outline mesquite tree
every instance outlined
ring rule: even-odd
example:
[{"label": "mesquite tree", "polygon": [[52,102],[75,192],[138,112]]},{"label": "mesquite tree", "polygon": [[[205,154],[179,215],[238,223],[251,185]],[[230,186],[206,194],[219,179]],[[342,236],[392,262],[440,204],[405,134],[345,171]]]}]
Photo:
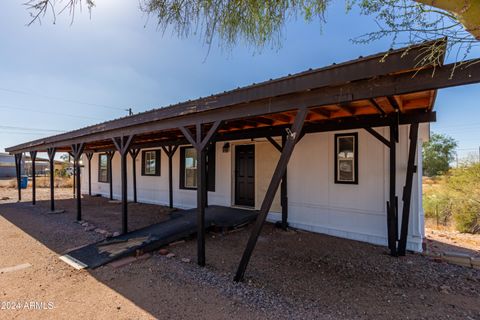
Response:
[{"label": "mesquite tree", "polygon": [[[156,18],[160,30],[165,31],[170,28],[180,37],[199,35],[206,44],[211,45],[213,39],[217,39],[220,46],[231,47],[239,42],[250,44],[257,50],[267,46],[280,46],[282,29],[288,21],[299,18],[309,21],[317,20],[321,24],[325,23],[324,14],[332,1],[328,0],[180,0],[141,0],[140,10]],[[468,56],[472,48],[480,43],[480,0],[345,0],[347,14],[354,8],[359,8],[361,13],[375,18],[379,28],[351,40],[357,43],[368,43],[386,37],[392,38],[392,46],[416,43],[422,41],[448,37],[448,46],[432,46],[432,52],[429,56],[429,60],[421,63],[437,64],[439,59],[444,56],[446,50],[464,58]],[[90,11],[98,0],[29,0],[26,5],[31,15],[30,25],[51,12],[54,21],[57,14],[66,11],[74,18],[75,10],[84,6]]]}]

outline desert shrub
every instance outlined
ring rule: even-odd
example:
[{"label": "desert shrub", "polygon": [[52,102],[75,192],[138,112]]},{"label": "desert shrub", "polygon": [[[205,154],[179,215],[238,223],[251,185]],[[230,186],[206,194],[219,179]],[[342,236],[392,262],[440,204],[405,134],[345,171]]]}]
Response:
[{"label": "desert shrub", "polygon": [[427,218],[434,219],[439,223],[443,225],[448,225],[451,219],[452,215],[452,209],[454,201],[449,197],[448,193],[441,191],[435,191],[435,192],[428,194],[424,196],[423,206],[426,219]]},{"label": "desert shrub", "polygon": [[480,163],[473,164],[467,164],[459,168],[451,170],[447,178],[447,187],[451,196],[454,201],[454,204],[452,212],[457,230],[461,232],[480,233]]},{"label": "desert shrub", "polygon": [[452,169],[444,176],[433,179],[424,179],[424,190],[423,205],[426,218],[435,219],[438,223],[446,226],[452,223],[459,232],[480,233],[480,163],[468,163],[456,169]]}]

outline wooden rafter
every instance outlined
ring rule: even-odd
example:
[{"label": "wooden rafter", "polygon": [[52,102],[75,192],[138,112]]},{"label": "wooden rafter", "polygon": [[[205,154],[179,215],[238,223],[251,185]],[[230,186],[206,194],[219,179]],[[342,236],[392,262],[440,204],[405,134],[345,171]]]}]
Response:
[{"label": "wooden rafter", "polygon": [[404,103],[401,97],[402,96],[394,95],[393,98],[400,111],[400,112],[404,113],[405,111],[404,107]]},{"label": "wooden rafter", "polygon": [[350,115],[355,115],[355,108],[353,107],[348,103],[341,103],[337,105],[336,105],[340,110],[344,111]]},{"label": "wooden rafter", "polygon": [[374,98],[372,98],[368,100],[370,105],[377,110],[380,114],[385,115],[386,113],[384,109],[378,104]]},{"label": "wooden rafter", "polygon": [[329,119],[331,116],[331,112],[320,107],[318,108],[312,108],[311,111],[313,113],[321,116],[327,119]]}]

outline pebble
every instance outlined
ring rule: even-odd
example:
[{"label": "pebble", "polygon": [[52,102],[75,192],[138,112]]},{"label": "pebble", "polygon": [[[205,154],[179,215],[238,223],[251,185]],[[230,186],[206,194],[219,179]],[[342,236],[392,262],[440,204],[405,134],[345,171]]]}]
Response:
[{"label": "pebble", "polygon": [[175,254],[173,253],[168,253],[166,256],[167,258],[171,258],[175,257]]},{"label": "pebble", "polygon": [[159,254],[162,255],[168,255],[169,253],[170,252],[166,249],[163,248],[159,250]]},{"label": "pebble", "polygon": [[182,258],[181,261],[185,263],[190,263],[191,261],[191,259],[187,258]]}]

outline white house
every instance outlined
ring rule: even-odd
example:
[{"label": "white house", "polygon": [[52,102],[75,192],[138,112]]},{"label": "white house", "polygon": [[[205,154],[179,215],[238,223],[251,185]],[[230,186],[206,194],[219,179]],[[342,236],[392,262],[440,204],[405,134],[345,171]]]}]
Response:
[{"label": "white house", "polygon": [[[306,135],[297,145],[288,166],[288,222],[290,226],[305,230],[387,246],[386,210],[389,188],[388,148],[363,129],[310,134]],[[281,153],[266,139],[260,139],[219,142],[215,143],[215,191],[209,191],[208,198],[209,204],[225,206],[238,206],[255,209],[259,209],[276,165]],[[168,166],[168,158],[161,148],[142,149],[136,160],[138,202],[165,205],[169,205]],[[421,145],[429,136],[429,124],[422,124],[418,140],[418,151],[416,155],[416,162],[419,166],[413,185],[413,194],[407,246],[408,250],[421,251],[424,232],[421,185]],[[335,135],[340,134],[350,134],[356,132],[358,139],[358,156],[353,159],[358,165],[358,179],[356,184],[335,182]],[[173,158],[173,182],[174,206],[178,208],[195,208],[197,204],[196,191],[181,183],[180,175],[194,177],[186,167],[194,163],[189,154],[196,159],[195,150],[190,146],[181,146]],[[92,192],[109,198],[108,165],[106,153],[95,153],[92,160]],[[401,194],[405,181],[408,152],[408,125],[400,126],[400,138],[397,147],[397,194]],[[236,186],[239,173],[237,168],[250,160],[253,164],[252,188],[253,198],[250,203],[239,195],[240,190]],[[113,197],[121,200],[120,169],[120,158],[118,154],[112,160]],[[268,217],[269,222],[281,221],[280,190],[277,192]],[[132,167],[132,157],[127,158],[127,175],[129,180],[128,199],[133,202]],[[88,160],[84,158],[85,168],[82,175],[82,193],[88,193]],[[249,158],[237,156],[237,151],[245,146],[252,149],[253,157]],[[148,176],[145,168],[153,167],[153,173],[158,162],[158,173]],[[388,128],[380,127],[377,131],[388,138]],[[103,174],[99,173],[101,157],[105,165]],[[399,202],[399,212],[402,212],[402,202]],[[229,144],[229,148],[224,150],[224,144]]]},{"label": "white house", "polygon": [[[52,166],[56,152],[71,152],[79,170],[82,157],[85,166],[77,182],[77,220],[82,220],[82,201],[80,193],[97,194],[122,200],[122,233],[128,233],[128,200],[187,208],[197,208],[197,222],[198,264],[205,265],[205,215],[207,204],[256,210],[258,215],[235,278],[242,279],[263,224],[267,220],[315,232],[387,246],[393,256],[404,255],[406,249],[421,251],[424,232],[421,181],[422,169],[421,146],[429,137],[429,123],[436,120],[434,108],[437,89],[480,82],[480,63],[468,63],[468,68],[452,64],[419,64],[432,46],[445,46],[445,40],[438,40],[304,72],[218,94],[149,111],[11,147],[6,150],[19,158],[23,152],[48,152]],[[55,210],[53,179],[51,185],[51,211]]]}]

